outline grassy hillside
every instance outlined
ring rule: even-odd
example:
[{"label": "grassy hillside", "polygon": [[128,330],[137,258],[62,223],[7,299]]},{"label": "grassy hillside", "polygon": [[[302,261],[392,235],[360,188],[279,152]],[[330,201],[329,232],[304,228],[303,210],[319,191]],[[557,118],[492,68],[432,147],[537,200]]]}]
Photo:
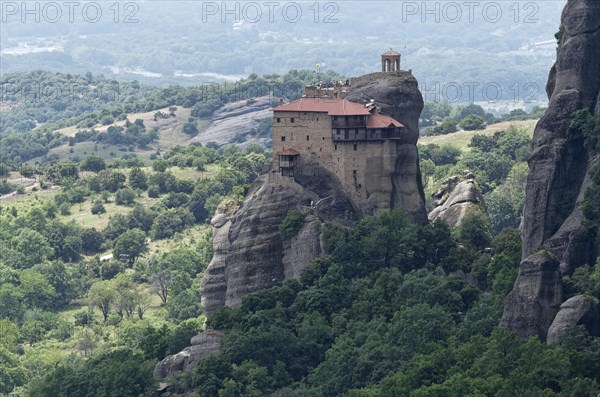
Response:
[{"label": "grassy hillside", "polygon": [[443,135],[427,136],[420,136],[418,143],[420,145],[426,145],[430,144],[443,145],[451,145],[466,153],[471,150],[469,145],[473,136],[479,134],[488,136],[492,136],[497,132],[504,131],[508,129],[511,125],[526,130],[532,135],[535,126],[538,120],[524,120],[522,121],[506,121],[486,126],[486,128],[481,130],[467,131],[462,130],[460,131]]}]

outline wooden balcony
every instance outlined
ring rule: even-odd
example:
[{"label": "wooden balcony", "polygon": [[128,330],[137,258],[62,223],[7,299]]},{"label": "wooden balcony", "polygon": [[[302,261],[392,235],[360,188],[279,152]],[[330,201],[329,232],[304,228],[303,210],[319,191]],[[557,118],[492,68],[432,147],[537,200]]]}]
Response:
[{"label": "wooden balcony", "polygon": [[338,133],[336,129],[332,129],[332,140],[338,142],[361,141],[372,141],[393,139],[400,139],[402,134],[402,129],[398,128],[391,128],[387,129],[375,129],[351,130],[345,129]]},{"label": "wooden balcony", "polygon": [[338,120],[333,120],[332,118],[332,128],[366,128],[367,121],[366,118],[362,120],[349,119],[347,120],[343,118],[338,118]]}]

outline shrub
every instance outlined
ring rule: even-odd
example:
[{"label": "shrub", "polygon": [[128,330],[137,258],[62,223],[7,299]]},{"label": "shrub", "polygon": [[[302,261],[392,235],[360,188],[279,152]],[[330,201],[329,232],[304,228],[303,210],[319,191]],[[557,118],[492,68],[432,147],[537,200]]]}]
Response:
[{"label": "shrub", "polygon": [[280,233],[283,239],[288,239],[294,236],[299,232],[302,227],[304,223],[304,214],[297,210],[290,210],[285,217],[282,222],[279,228]]},{"label": "shrub", "polygon": [[97,215],[102,214],[106,212],[106,210],[104,206],[101,201],[95,201],[91,208],[91,213],[95,215]]},{"label": "shrub", "polygon": [[482,129],[485,127],[484,123],[484,119],[481,117],[471,114],[460,121],[460,125],[464,130],[469,131]]},{"label": "shrub", "polygon": [[160,188],[156,185],[150,185],[148,188],[148,196],[151,198],[158,198],[160,195]]},{"label": "shrub", "polygon": [[65,202],[59,206],[59,211],[61,215],[66,216],[70,215],[71,214],[70,207],[69,203]]},{"label": "shrub", "polygon": [[136,198],[136,194],[134,190],[129,188],[125,188],[117,191],[115,197],[115,201],[117,205],[123,205],[127,206],[135,204],[134,203]]}]

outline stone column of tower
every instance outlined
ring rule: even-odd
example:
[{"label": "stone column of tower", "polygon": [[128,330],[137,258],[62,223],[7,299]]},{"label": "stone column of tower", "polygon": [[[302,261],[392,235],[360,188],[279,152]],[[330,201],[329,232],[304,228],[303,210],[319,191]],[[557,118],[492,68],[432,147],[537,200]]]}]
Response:
[{"label": "stone column of tower", "polygon": [[391,49],[390,50],[381,55],[382,65],[382,72],[393,72],[400,71],[400,63],[401,55],[397,52],[396,52]]}]

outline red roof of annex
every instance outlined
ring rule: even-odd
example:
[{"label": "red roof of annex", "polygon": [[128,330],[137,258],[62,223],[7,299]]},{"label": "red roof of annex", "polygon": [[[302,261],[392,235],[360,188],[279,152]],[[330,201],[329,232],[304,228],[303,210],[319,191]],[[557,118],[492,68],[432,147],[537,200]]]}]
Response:
[{"label": "red roof of annex", "polygon": [[391,126],[401,128],[405,126],[393,118],[387,115],[383,114],[371,114],[367,120],[367,128],[371,129],[374,128],[387,128]]},{"label": "red roof of annex", "polygon": [[285,156],[295,156],[300,155],[300,152],[297,151],[293,149],[287,149],[283,151],[281,151],[276,153],[276,155]]},{"label": "red roof of annex", "polygon": [[370,115],[373,107],[368,107],[343,99],[319,98],[302,98],[287,104],[281,105],[273,109],[273,111],[288,112],[318,112],[327,113],[331,116],[364,115]]}]

